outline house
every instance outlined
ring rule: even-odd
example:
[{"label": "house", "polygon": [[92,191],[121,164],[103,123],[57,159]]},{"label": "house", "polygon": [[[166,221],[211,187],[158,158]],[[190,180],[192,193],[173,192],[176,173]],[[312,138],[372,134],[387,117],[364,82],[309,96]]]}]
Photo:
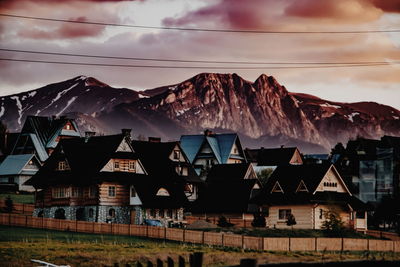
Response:
[{"label": "house", "polygon": [[181,146],[188,158],[190,162],[194,167],[196,171],[199,175],[209,170],[214,165],[221,164],[244,163],[247,161],[238,136],[236,133],[216,134],[209,130],[205,130],[203,135],[182,135],[180,141]]},{"label": "house", "polygon": [[61,117],[55,117],[27,116],[27,117],[21,131],[18,136],[15,144],[11,152],[12,155],[27,154],[35,154],[42,164],[45,161],[55,148],[60,140],[73,137],[80,137],[80,134],[77,125],[74,120],[63,116]]},{"label": "house", "polygon": [[89,136],[81,138],[62,139],[42,168],[26,183],[42,190],[36,198],[34,216],[42,216],[50,218],[104,222],[141,224],[146,219],[159,219],[166,224],[170,222],[179,222],[183,220],[183,208],[187,201],[183,190],[167,180],[162,181],[148,174],[131,144],[130,131],[124,130],[122,134],[105,136]]},{"label": "house", "polygon": [[273,228],[284,228],[288,227],[286,222],[290,213],[294,216],[297,223],[293,228],[312,229],[321,229],[323,222],[328,211],[334,211],[340,216],[346,227],[365,230],[367,227],[366,205],[351,193],[338,172],[334,166],[330,164],[298,165],[289,165],[278,166],[259,195],[253,199],[264,211],[268,211],[266,215],[267,226]]},{"label": "house", "polygon": [[200,179],[190,163],[186,155],[182,149],[178,141],[168,142],[163,142],[158,138],[149,137],[149,141],[141,141],[133,140],[131,144],[133,148],[139,156],[139,158],[143,164],[149,175],[153,176],[162,181],[166,179],[175,184],[181,187],[189,201],[193,201],[197,199],[198,195],[198,186],[203,183]]},{"label": "house", "polygon": [[335,166],[343,176],[346,182],[354,188],[355,195],[363,201],[376,205],[381,202],[384,197],[396,198],[400,197],[400,137],[384,136],[379,140],[360,138],[348,141],[346,148],[340,144],[336,145],[331,154],[331,161],[334,162]]},{"label": "house", "polygon": [[40,162],[34,154],[22,154],[20,155],[10,155],[4,160],[0,166],[0,188],[9,191],[9,190],[16,191],[23,191],[34,192],[34,187],[25,185],[23,184],[34,175],[38,171],[41,166]]},{"label": "house", "polygon": [[300,152],[297,147],[283,147],[277,148],[265,148],[263,147],[259,149],[245,149],[245,153],[247,160],[257,166],[275,166],[291,164],[303,164],[303,160]]},{"label": "house", "polygon": [[250,163],[244,163],[240,164],[224,164],[214,165],[208,173],[205,185],[200,188],[199,198],[189,206],[189,211],[195,216],[199,216],[207,218],[225,216],[225,217],[252,220],[253,218],[253,213],[257,211],[257,207],[250,203],[250,199],[258,194],[261,187],[261,185],[253,168]]}]

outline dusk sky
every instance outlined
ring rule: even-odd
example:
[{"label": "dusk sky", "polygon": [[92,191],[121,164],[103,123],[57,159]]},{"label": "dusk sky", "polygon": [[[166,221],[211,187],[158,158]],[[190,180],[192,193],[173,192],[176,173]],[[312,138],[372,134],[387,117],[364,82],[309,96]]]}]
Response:
[{"label": "dusk sky", "polygon": [[[7,49],[60,53],[179,60],[224,61],[225,63],[186,63],[74,57],[4,51],[0,51],[0,58],[65,62],[79,62],[107,64],[177,66],[201,66],[201,69],[185,68],[175,69],[139,68],[67,65],[6,61],[0,60],[0,96],[38,88],[47,84],[69,79],[79,75],[92,76],[114,87],[124,87],[140,90],[178,83],[202,72],[236,73],[247,80],[253,81],[262,73],[273,76],[291,92],[309,93],[328,100],[345,102],[374,101],[400,109],[400,0],[219,0],[143,0],[139,1],[75,0],[0,0],[0,13],[4,14],[76,21],[105,23],[99,25],[37,20],[0,16],[0,49]],[[107,26],[103,24],[117,24],[165,27],[287,32],[281,34],[173,30]],[[303,63],[346,63],[383,62],[372,66],[312,68],[275,69],[284,66],[315,66]],[[230,61],[274,63],[302,63],[298,65],[259,65],[226,63]],[[210,69],[220,67],[256,67],[260,69]],[[360,31],[364,33],[303,33],[308,32],[350,32]]]}]

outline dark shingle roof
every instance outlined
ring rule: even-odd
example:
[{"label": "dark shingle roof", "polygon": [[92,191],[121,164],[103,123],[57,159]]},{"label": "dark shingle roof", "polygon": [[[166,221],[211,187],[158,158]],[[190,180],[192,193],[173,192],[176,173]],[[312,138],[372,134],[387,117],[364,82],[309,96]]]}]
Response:
[{"label": "dark shingle roof", "polygon": [[235,180],[243,180],[251,164],[249,163],[243,163],[241,164],[222,164],[214,165],[209,172],[207,176],[207,182],[220,181],[224,181],[229,182]]},{"label": "dark shingle roof", "polygon": [[293,156],[297,148],[295,147],[291,147],[287,148],[272,148],[250,149],[245,149],[246,158],[251,160],[251,161],[256,163],[260,166],[272,166],[285,165],[289,163]]},{"label": "dark shingle roof", "polygon": [[[137,141],[135,140],[131,143],[134,150],[139,156],[140,159],[146,170],[150,175],[155,176],[163,177],[164,180],[167,175],[171,180],[183,180],[194,182],[201,182],[194,170],[192,166],[189,162],[183,150],[180,149],[183,156],[186,160],[186,162],[178,162],[172,161],[169,157],[173,151],[176,146],[180,147],[179,142],[159,142]],[[179,176],[176,172],[174,167],[178,166],[184,166],[188,168],[188,176]]]}]

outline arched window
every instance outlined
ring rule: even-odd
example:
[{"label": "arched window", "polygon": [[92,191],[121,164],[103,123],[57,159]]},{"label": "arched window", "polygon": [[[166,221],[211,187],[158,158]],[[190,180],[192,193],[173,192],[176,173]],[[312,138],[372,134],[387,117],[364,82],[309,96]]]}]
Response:
[{"label": "arched window", "polygon": [[85,220],[85,209],[83,208],[78,208],[76,211],[76,220],[82,221]]},{"label": "arched window", "polygon": [[109,208],[109,217],[110,217],[114,218],[115,216],[115,209],[111,208],[110,210]]},{"label": "arched window", "polygon": [[37,216],[40,217],[44,217],[44,213],[42,209],[41,212],[40,210]]},{"label": "arched window", "polygon": [[169,192],[165,188],[161,188],[157,191],[156,195],[159,196],[170,196]]}]

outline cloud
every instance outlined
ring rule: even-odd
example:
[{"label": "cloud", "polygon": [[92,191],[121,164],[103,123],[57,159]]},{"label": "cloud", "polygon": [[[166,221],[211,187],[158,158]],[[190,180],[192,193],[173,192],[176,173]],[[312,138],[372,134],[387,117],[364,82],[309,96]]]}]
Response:
[{"label": "cloud", "polygon": [[400,0],[369,0],[374,6],[386,12],[391,12],[400,13]]}]

